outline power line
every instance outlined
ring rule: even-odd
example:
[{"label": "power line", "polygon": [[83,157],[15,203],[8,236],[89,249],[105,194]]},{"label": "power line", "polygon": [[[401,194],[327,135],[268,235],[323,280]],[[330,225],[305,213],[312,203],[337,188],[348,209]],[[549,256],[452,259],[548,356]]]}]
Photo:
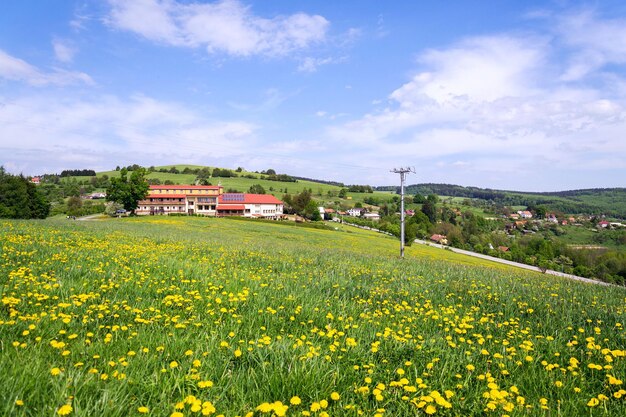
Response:
[{"label": "power line", "polygon": [[389,172],[400,174],[401,186],[401,225],[400,248],[400,254],[401,258],[404,258],[404,250],[405,228],[405,221],[404,198],[404,185],[406,174],[411,173],[415,173],[415,167],[402,167],[400,168],[395,168]]}]

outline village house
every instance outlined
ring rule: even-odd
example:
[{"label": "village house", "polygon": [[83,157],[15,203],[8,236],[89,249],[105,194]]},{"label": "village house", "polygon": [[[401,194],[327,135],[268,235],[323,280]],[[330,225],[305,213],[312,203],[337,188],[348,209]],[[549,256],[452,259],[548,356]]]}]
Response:
[{"label": "village house", "polygon": [[40,177],[36,176],[31,178],[30,182],[36,185],[40,184],[41,180]]},{"label": "village house", "polygon": [[533,217],[531,212],[526,210],[527,211],[519,211],[517,212],[522,219],[529,219]]},{"label": "village house", "polygon": [[380,215],[377,213],[366,213],[362,216],[364,219],[376,221],[380,220]]},{"label": "village house", "polygon": [[363,208],[350,208],[347,212],[347,214],[353,217],[359,217],[363,214],[361,213],[365,213],[367,211]]},{"label": "village house", "polygon": [[546,217],[546,221],[549,222],[554,223],[558,223],[558,221],[557,217],[553,214],[548,214]]},{"label": "village house", "polygon": [[430,240],[436,243],[438,243],[443,245],[447,245],[448,243],[446,235],[434,234],[430,237]]}]

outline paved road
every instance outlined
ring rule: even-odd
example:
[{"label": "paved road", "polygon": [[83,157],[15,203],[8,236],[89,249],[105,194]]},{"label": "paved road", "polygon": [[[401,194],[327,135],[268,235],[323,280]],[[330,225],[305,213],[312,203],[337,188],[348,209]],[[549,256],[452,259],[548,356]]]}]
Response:
[{"label": "paved road", "polygon": [[[539,272],[543,272],[537,267],[486,255],[465,250],[442,245],[422,240],[416,239],[415,242],[417,243],[439,248],[444,249],[444,248],[452,251],[458,253],[483,259],[504,264],[529,270]],[[612,286],[612,284],[587,278],[551,270],[546,270],[545,273],[547,274],[559,276],[587,283],[608,286]]]},{"label": "paved road", "polygon": [[94,220],[100,218],[102,218],[102,214],[91,214],[93,215],[89,215],[76,218],[75,220],[81,221],[85,221]]}]

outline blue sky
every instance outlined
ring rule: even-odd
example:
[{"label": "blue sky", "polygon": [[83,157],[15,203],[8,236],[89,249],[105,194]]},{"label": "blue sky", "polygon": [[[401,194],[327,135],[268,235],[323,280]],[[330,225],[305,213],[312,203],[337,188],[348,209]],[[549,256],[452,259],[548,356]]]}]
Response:
[{"label": "blue sky", "polygon": [[503,189],[539,191],[626,186],[626,3],[619,1],[576,2],[564,1],[399,1],[269,1],[131,0],[84,1],[27,0],[0,3],[0,163],[10,172],[31,175],[83,168],[105,170],[128,164],[156,165],[185,163],[257,170],[272,168],[281,173],[361,184],[394,185],[399,177],[389,171],[395,167],[416,167],[408,182],[438,182]]}]

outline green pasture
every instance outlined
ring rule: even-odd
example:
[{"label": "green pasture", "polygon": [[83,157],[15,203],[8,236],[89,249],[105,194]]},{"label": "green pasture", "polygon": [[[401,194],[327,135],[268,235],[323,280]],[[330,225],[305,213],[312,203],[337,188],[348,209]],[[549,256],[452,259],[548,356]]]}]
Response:
[{"label": "green pasture", "polygon": [[0,221],[0,294],[0,416],[247,416],[504,416],[626,416],[624,381],[626,377],[626,289],[591,285],[519,270],[424,246],[407,247],[405,260],[398,259],[398,240],[380,234],[330,223],[330,231],[272,223],[219,218],[170,217],[142,217],[80,221],[53,218],[42,221]]}]

